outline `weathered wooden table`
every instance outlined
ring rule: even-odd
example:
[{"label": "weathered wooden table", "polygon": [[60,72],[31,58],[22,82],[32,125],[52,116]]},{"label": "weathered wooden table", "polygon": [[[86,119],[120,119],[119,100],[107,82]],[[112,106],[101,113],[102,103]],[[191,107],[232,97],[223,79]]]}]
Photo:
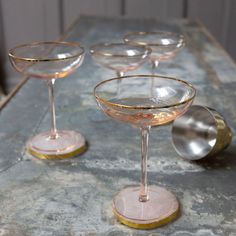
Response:
[{"label": "weathered wooden table", "polygon": [[[161,228],[149,231],[134,230],[122,225],[115,220],[111,211],[112,196],[126,185],[139,183],[140,175],[140,142],[139,132],[125,124],[118,123],[107,117],[97,108],[92,92],[95,85],[100,81],[114,76],[113,72],[96,65],[87,52],[83,65],[69,78],[58,81],[56,85],[57,117],[59,128],[75,129],[85,135],[89,143],[89,150],[82,155],[72,159],[61,161],[43,161],[32,157],[25,152],[25,143],[28,138],[41,131],[49,129],[50,121],[46,84],[41,81],[32,79],[25,84],[0,113],[0,169],[1,173],[0,184],[0,236],[52,236],[112,235],[205,236],[214,236],[219,235],[236,236],[236,143],[234,138],[230,147],[210,161],[201,163],[185,161],[178,156],[172,147],[170,125],[152,130],[150,147],[149,170],[149,182],[165,187],[174,192],[182,205],[182,215],[174,222]],[[197,98],[195,104],[207,105],[216,109],[223,114],[235,132],[236,114],[235,107],[236,97],[236,67],[234,63],[203,27],[195,21],[184,20],[164,22],[149,20],[110,19],[90,17],[81,17],[70,29],[65,36],[65,40],[82,42],[88,50],[90,45],[99,42],[121,41],[123,35],[129,31],[146,30],[169,30],[183,33],[188,41],[187,46],[171,61],[159,64],[159,73],[178,76],[195,85],[198,90]],[[147,64],[134,73],[150,73],[150,65]]]}]

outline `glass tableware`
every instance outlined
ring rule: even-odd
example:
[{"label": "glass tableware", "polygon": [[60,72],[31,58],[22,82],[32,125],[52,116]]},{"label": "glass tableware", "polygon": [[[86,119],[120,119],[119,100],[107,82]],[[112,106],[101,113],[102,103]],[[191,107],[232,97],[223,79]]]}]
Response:
[{"label": "glass tableware", "polygon": [[[128,123],[140,129],[142,141],[141,144],[141,186],[135,186],[126,188],[120,191],[113,199],[113,211],[117,218],[123,223],[131,227],[144,229],[153,228],[163,224],[167,223],[176,217],[179,209],[178,201],[172,193],[161,187],[155,186],[148,186],[147,175],[147,164],[148,152],[149,130],[153,126],[165,125],[188,110],[193,101],[196,92],[192,85],[178,79],[169,77],[150,75],[136,75],[132,76],[127,76],[106,80],[98,84],[94,90],[94,95],[100,108],[109,116],[116,120]],[[117,80],[121,80],[120,87],[120,94],[117,93]],[[150,85],[153,85],[151,92]]]},{"label": "glass tableware", "polygon": [[170,32],[159,31],[155,32],[135,32],[129,33],[124,36],[124,42],[130,45],[141,45],[150,47],[152,51],[150,58],[152,65],[152,74],[155,74],[155,70],[158,66],[159,62],[162,61],[167,60],[175,56],[178,51],[182,48],[184,47],[185,43],[184,37],[182,35]]},{"label": "glass tableware", "polygon": [[142,46],[136,45],[138,46],[129,45],[122,43],[105,43],[101,44],[97,44],[91,47],[90,51],[93,57],[97,62],[105,67],[115,71],[118,77],[124,76],[125,73],[129,71],[137,69],[140,66],[146,61],[151,52],[151,49],[146,47],[147,46]]},{"label": "glass tableware", "polygon": [[215,155],[229,146],[232,141],[233,135],[231,129],[224,118],[219,112],[212,108],[198,105],[194,105],[182,116],[178,118],[173,122],[172,129],[172,142],[175,149],[178,154],[185,159],[191,161],[195,160],[199,160],[210,157]]},{"label": "glass tableware", "polygon": [[51,117],[51,130],[37,135],[29,140],[26,145],[29,152],[33,155],[43,159],[50,159],[59,158],[61,159],[71,157],[80,153],[85,150],[86,146],[84,137],[80,134],[74,131],[64,130],[57,130],[56,125],[54,98],[54,84],[56,80],[67,76],[74,72],[82,63],[84,55],[84,50],[79,43],[65,42],[36,42],[34,43],[26,44],[18,46],[10,50],[9,53],[10,60],[14,68],[19,72],[31,77],[45,80],[48,86],[49,94]]}]

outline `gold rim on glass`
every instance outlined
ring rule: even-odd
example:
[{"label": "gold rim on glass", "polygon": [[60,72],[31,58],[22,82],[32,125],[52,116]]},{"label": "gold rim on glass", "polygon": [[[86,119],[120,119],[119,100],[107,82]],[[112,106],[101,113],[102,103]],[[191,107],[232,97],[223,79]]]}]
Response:
[{"label": "gold rim on glass", "polygon": [[88,147],[86,142],[83,146],[71,152],[62,154],[46,154],[38,152],[30,148],[27,148],[28,153],[30,153],[32,155],[41,159],[55,160],[56,159],[65,159],[74,157],[83,153],[87,150]]},{"label": "gold rim on glass", "polygon": [[178,206],[178,208],[175,212],[170,215],[165,217],[166,218],[160,219],[162,220],[158,219],[155,220],[151,223],[147,223],[143,224],[139,223],[136,223],[131,220],[126,219],[125,217],[120,214],[113,208],[113,212],[116,217],[119,221],[125,225],[126,225],[132,228],[139,229],[153,229],[158,227],[163,226],[169,223],[170,222],[175,220],[180,214],[180,209]]},{"label": "gold rim on glass", "polygon": [[[170,46],[178,45],[180,42],[184,44],[185,40],[183,35],[171,32],[160,31],[150,32],[145,32],[139,31],[141,32],[132,32],[125,35],[123,39],[124,39],[124,41],[128,43],[132,43],[134,45],[151,46],[159,46],[163,47]],[[166,45],[157,43],[148,43],[141,40],[128,39],[129,36],[135,35],[139,36],[140,35],[154,35],[156,34],[160,34],[168,36],[174,36],[179,37],[179,40],[175,43],[171,43]]]},{"label": "gold rim on glass", "polygon": [[[101,102],[111,106],[116,107],[128,109],[157,109],[168,108],[177,106],[182,105],[189,102],[189,101],[193,100],[196,95],[196,89],[189,83],[180,79],[175,78],[173,77],[169,77],[160,75],[131,75],[129,76],[119,77],[106,80],[105,80],[101,82],[96,85],[93,92],[96,99]],[[178,81],[188,86],[193,89],[193,95],[189,98],[181,102],[176,103],[171,105],[161,106],[134,106],[126,105],[110,102],[104,99],[100,98],[97,94],[97,88],[106,83],[115,80],[121,80],[126,78],[131,79],[137,78],[138,77],[159,78],[167,79],[171,80]]]},{"label": "gold rim on glass", "polygon": [[[13,58],[19,60],[31,62],[40,62],[57,61],[67,60],[69,59],[76,58],[84,54],[85,50],[84,49],[81,45],[80,43],[74,42],[56,41],[49,41],[43,42],[34,42],[32,43],[19,45],[9,50],[9,54],[8,55]],[[15,55],[14,51],[20,48],[29,47],[40,45],[43,45],[50,44],[52,45],[52,49],[54,48],[53,45],[57,45],[55,44],[62,45],[66,45],[75,47],[79,47],[81,50],[81,52],[76,54],[76,55],[71,56],[67,56],[63,58],[46,58],[48,57],[42,58],[36,58],[20,57]]]},{"label": "gold rim on glass", "polygon": [[140,53],[140,54],[130,56],[130,55],[119,54],[105,53],[100,52],[96,50],[96,48],[101,46],[105,47],[112,46],[118,46],[122,45],[126,46],[128,44],[120,43],[101,43],[91,46],[90,51],[91,54],[94,55],[98,55],[112,57],[130,57],[135,58],[133,57],[138,57],[146,55],[150,55],[152,51],[151,52],[151,48],[150,48],[145,45],[133,45],[131,46],[137,47],[141,47],[146,50],[146,53],[144,54]]}]

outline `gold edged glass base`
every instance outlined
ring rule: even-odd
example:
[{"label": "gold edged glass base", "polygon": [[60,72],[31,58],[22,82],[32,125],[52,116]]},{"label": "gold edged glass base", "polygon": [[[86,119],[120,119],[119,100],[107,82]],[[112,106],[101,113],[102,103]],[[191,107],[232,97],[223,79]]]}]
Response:
[{"label": "gold edged glass base", "polygon": [[80,134],[74,131],[62,130],[58,131],[55,138],[51,138],[51,132],[45,132],[37,135],[32,138],[27,142],[26,147],[28,152],[32,155],[41,159],[65,159],[73,157],[82,153],[87,150],[87,146],[85,138]]},{"label": "gold edged glass base", "polygon": [[122,190],[113,198],[113,212],[117,219],[122,223],[130,227],[138,229],[151,229],[159,227],[164,225],[172,221],[178,217],[180,209],[178,201],[174,195],[170,192],[163,188],[156,186],[149,186],[149,200],[146,202],[139,202],[139,196],[140,186],[132,186],[134,187],[129,187]]}]

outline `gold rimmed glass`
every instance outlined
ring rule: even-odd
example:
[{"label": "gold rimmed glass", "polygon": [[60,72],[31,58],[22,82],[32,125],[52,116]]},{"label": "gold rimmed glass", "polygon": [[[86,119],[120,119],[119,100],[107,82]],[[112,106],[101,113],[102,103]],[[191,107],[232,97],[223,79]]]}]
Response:
[{"label": "gold rimmed glass", "polygon": [[65,42],[33,42],[35,43],[26,44],[15,47],[9,50],[9,54],[10,60],[14,68],[19,72],[31,77],[45,80],[48,86],[50,104],[51,118],[51,130],[37,135],[30,139],[27,143],[27,150],[33,155],[45,159],[61,158],[60,159],[71,157],[80,153],[86,148],[84,136],[74,131],[64,130],[57,130],[56,125],[55,107],[54,98],[54,84],[57,79],[64,78],[74,72],[82,63],[84,56],[84,48],[79,43]]},{"label": "gold rimmed glass", "polygon": [[[117,218],[123,223],[131,227],[144,229],[153,228],[169,222],[177,216],[179,208],[179,203],[173,194],[162,187],[154,186],[148,186],[147,171],[148,146],[149,138],[149,132],[152,126],[156,126],[165,125],[188,110],[194,99],[196,91],[193,86],[186,82],[179,79],[155,75],[135,75],[133,76],[127,76],[106,80],[98,84],[94,90],[94,95],[100,108],[110,117],[116,120],[130,124],[140,129],[141,133],[141,186],[136,186],[128,187],[120,191],[113,199],[113,211]],[[119,95],[117,92],[118,80],[123,81],[120,84]],[[149,89],[152,85],[152,90]]]},{"label": "gold rimmed glass", "polygon": [[124,36],[124,42],[130,45],[138,45],[147,46],[151,48],[152,52],[150,56],[150,58],[152,65],[152,74],[155,74],[155,69],[159,66],[159,62],[167,60],[175,56],[180,49],[184,47],[185,43],[184,37],[183,35],[171,32],[159,31],[155,31],[157,32],[133,32],[129,33]]},{"label": "gold rimmed glass", "polygon": [[145,46],[141,45],[129,45],[122,43],[102,43],[91,46],[90,51],[92,55],[96,62],[107,68],[115,71],[117,76],[120,77],[120,76],[124,76],[126,72],[134,70],[141,66],[147,59],[151,53],[151,49]]}]

